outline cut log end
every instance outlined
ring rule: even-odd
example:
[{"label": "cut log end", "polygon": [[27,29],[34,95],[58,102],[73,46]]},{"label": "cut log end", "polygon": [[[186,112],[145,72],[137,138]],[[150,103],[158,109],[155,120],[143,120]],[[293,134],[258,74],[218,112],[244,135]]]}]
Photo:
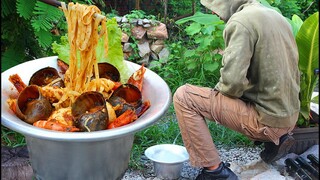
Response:
[{"label": "cut log end", "polygon": [[3,146],[1,146],[1,180],[18,180],[16,179],[23,180],[32,180],[33,178],[33,172],[29,159],[28,151],[26,146],[22,146],[14,148]]}]

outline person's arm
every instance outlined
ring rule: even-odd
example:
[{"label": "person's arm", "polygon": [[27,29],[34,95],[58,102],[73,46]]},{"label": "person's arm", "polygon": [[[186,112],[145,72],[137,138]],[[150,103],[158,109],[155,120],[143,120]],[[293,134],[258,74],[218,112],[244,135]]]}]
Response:
[{"label": "person's arm", "polygon": [[226,47],[223,56],[222,63],[222,67],[220,71],[221,76],[215,88],[223,94],[232,97],[238,98],[242,96],[244,91],[249,88],[249,81],[247,77],[247,73],[254,51],[255,41],[253,37],[253,33],[251,32],[239,22],[231,22],[226,25],[226,29],[224,31],[224,38]]}]

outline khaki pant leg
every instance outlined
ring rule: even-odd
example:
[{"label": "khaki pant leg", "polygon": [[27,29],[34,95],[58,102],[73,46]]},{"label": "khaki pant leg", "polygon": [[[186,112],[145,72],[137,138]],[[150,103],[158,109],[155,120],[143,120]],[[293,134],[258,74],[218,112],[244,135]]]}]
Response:
[{"label": "khaki pant leg", "polygon": [[279,139],[283,134],[289,133],[293,130],[294,126],[286,128],[278,128],[270,127],[259,122],[260,117],[253,103],[245,102],[241,100],[228,97],[223,95],[217,91],[213,91],[211,98],[211,105],[212,103],[211,111],[213,119],[217,122],[224,126],[241,133],[245,135],[249,138],[254,141],[255,140],[269,142],[273,142],[278,145],[279,143]]},{"label": "khaki pant leg", "polygon": [[279,143],[279,139],[282,135],[291,131],[294,127],[286,128],[272,128],[259,123],[259,116],[252,103],[246,103],[239,99],[230,98],[210,88],[200,87],[187,84],[178,88],[173,98],[174,106],[179,126],[184,144],[186,147],[190,156],[190,161],[193,166],[204,167],[215,165],[221,162],[216,148],[210,133],[205,119],[215,121],[226,127],[241,133],[253,140],[267,141],[271,141],[277,144]]},{"label": "khaki pant leg", "polygon": [[195,86],[185,85],[177,89],[173,97],[174,106],[179,126],[184,144],[188,152],[191,165],[198,167],[207,167],[219,164],[221,161],[216,148],[214,144],[206,122],[205,117],[210,116],[210,95],[212,90],[208,88],[199,88]]}]

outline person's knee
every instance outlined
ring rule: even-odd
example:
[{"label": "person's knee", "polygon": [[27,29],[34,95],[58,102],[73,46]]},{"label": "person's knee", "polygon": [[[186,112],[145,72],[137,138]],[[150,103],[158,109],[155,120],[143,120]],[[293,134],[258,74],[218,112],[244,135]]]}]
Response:
[{"label": "person's knee", "polygon": [[182,86],[180,86],[175,92],[173,96],[173,102],[174,104],[178,102],[178,101],[180,102],[184,100],[184,96],[186,93],[185,94],[186,90],[186,86],[184,85]]}]

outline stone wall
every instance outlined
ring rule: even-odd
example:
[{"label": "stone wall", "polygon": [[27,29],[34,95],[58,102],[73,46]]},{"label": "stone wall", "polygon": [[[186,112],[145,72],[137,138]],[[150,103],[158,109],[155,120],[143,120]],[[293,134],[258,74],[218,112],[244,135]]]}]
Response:
[{"label": "stone wall", "polygon": [[144,63],[147,67],[151,61],[156,60],[162,59],[163,60],[167,60],[169,56],[169,50],[165,46],[165,40],[168,39],[168,34],[167,30],[166,25],[158,21],[145,19],[139,19],[129,20],[125,17],[117,17],[117,21],[119,25],[122,29],[126,29],[129,30],[129,33],[125,33],[123,30],[122,41],[123,51],[124,55],[124,59],[127,60],[135,53],[131,45],[136,43],[138,50],[138,58],[135,58],[135,61],[140,64]]}]

